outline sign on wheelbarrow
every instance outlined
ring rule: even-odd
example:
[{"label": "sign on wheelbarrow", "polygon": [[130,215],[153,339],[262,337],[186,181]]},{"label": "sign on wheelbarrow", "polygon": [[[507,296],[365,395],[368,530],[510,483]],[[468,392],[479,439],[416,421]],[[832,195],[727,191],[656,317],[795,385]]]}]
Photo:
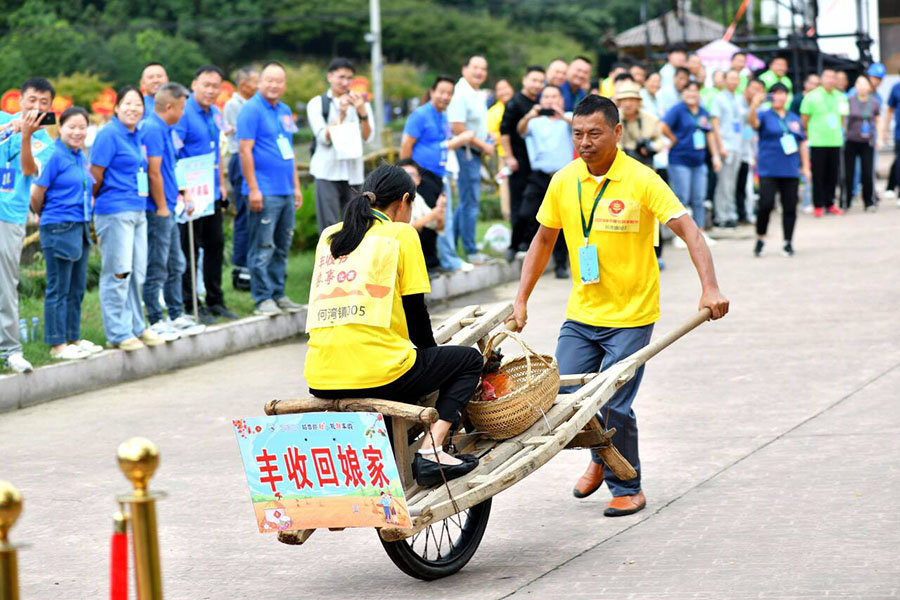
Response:
[{"label": "sign on wheelbarrow", "polygon": [[238,419],[232,421],[243,461],[259,531],[265,532],[332,527],[356,527],[411,526],[407,505],[382,415],[375,413],[349,413],[327,412]]}]

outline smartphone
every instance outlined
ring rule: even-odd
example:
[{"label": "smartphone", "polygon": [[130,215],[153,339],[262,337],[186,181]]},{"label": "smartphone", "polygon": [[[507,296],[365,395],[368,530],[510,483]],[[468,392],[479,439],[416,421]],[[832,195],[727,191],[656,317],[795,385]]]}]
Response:
[{"label": "smartphone", "polygon": [[541,108],[538,114],[541,116],[552,116],[556,114],[555,110],[551,108]]},{"label": "smartphone", "polygon": [[57,123],[56,116],[55,112],[49,110],[38,124],[41,126],[54,125]]}]

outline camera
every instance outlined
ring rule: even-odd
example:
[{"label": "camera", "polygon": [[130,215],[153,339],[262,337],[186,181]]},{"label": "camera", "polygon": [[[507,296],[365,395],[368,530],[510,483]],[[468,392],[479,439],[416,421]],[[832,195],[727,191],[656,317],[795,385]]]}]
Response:
[{"label": "camera", "polygon": [[653,142],[648,138],[641,138],[636,141],[635,147],[635,152],[641,156],[650,157],[654,156],[656,152],[653,148]]}]

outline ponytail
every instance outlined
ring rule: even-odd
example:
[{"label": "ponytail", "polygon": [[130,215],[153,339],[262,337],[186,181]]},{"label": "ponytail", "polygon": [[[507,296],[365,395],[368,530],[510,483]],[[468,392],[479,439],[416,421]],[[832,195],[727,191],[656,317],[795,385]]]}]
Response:
[{"label": "ponytail", "polygon": [[378,220],[373,209],[384,210],[395,202],[402,200],[404,194],[409,194],[407,202],[412,202],[416,192],[412,179],[405,170],[400,167],[383,164],[370,173],[363,184],[362,192],[347,204],[344,210],[342,228],[329,238],[332,256],[336,258],[350,254],[359,246],[370,227]]}]

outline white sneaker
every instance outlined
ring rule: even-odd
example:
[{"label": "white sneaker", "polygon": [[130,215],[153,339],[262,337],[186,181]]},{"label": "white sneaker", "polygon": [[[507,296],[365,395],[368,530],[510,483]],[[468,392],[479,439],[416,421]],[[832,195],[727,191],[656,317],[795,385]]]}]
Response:
[{"label": "white sneaker", "polygon": [[171,342],[180,338],[181,334],[166,321],[160,320],[150,326],[150,330],[165,342]]},{"label": "white sneaker", "polygon": [[474,270],[475,266],[475,265],[469,262],[462,261],[460,268],[461,272],[470,272]]},{"label": "white sneaker", "polygon": [[807,205],[802,208],[802,212],[805,214],[812,214],[815,208],[811,205]]},{"label": "white sneaker", "polygon": [[889,189],[885,191],[885,198],[890,199],[896,198],[895,197],[895,192],[893,189]]},{"label": "white sneaker", "polygon": [[266,299],[255,306],[254,314],[264,316],[269,316],[271,317],[277,315],[282,314],[282,310],[278,306],[274,300],[270,299]]},{"label": "white sneaker", "polygon": [[703,236],[706,242],[709,247],[715,246],[718,242],[716,240],[710,237],[709,237],[704,231]]},{"label": "white sneaker", "polygon": [[19,373],[31,372],[33,368],[32,364],[24,358],[23,353],[14,353],[7,357],[6,361],[9,368]]},{"label": "white sneaker", "polygon": [[685,249],[688,247],[685,243],[680,237],[676,236],[673,240],[673,246],[676,248],[681,249]]},{"label": "white sneaker", "polygon": [[89,352],[74,344],[69,344],[59,351],[50,351],[51,358],[58,360],[77,360],[87,358],[90,354]]},{"label": "white sneaker", "polygon": [[74,345],[91,354],[95,354],[99,353],[103,351],[103,347],[83,338],[74,344]]},{"label": "white sneaker", "polygon": [[171,321],[169,321],[176,331],[177,331],[183,336],[192,336],[204,332],[206,329],[206,325],[196,323],[192,317],[188,315],[182,315]]}]

